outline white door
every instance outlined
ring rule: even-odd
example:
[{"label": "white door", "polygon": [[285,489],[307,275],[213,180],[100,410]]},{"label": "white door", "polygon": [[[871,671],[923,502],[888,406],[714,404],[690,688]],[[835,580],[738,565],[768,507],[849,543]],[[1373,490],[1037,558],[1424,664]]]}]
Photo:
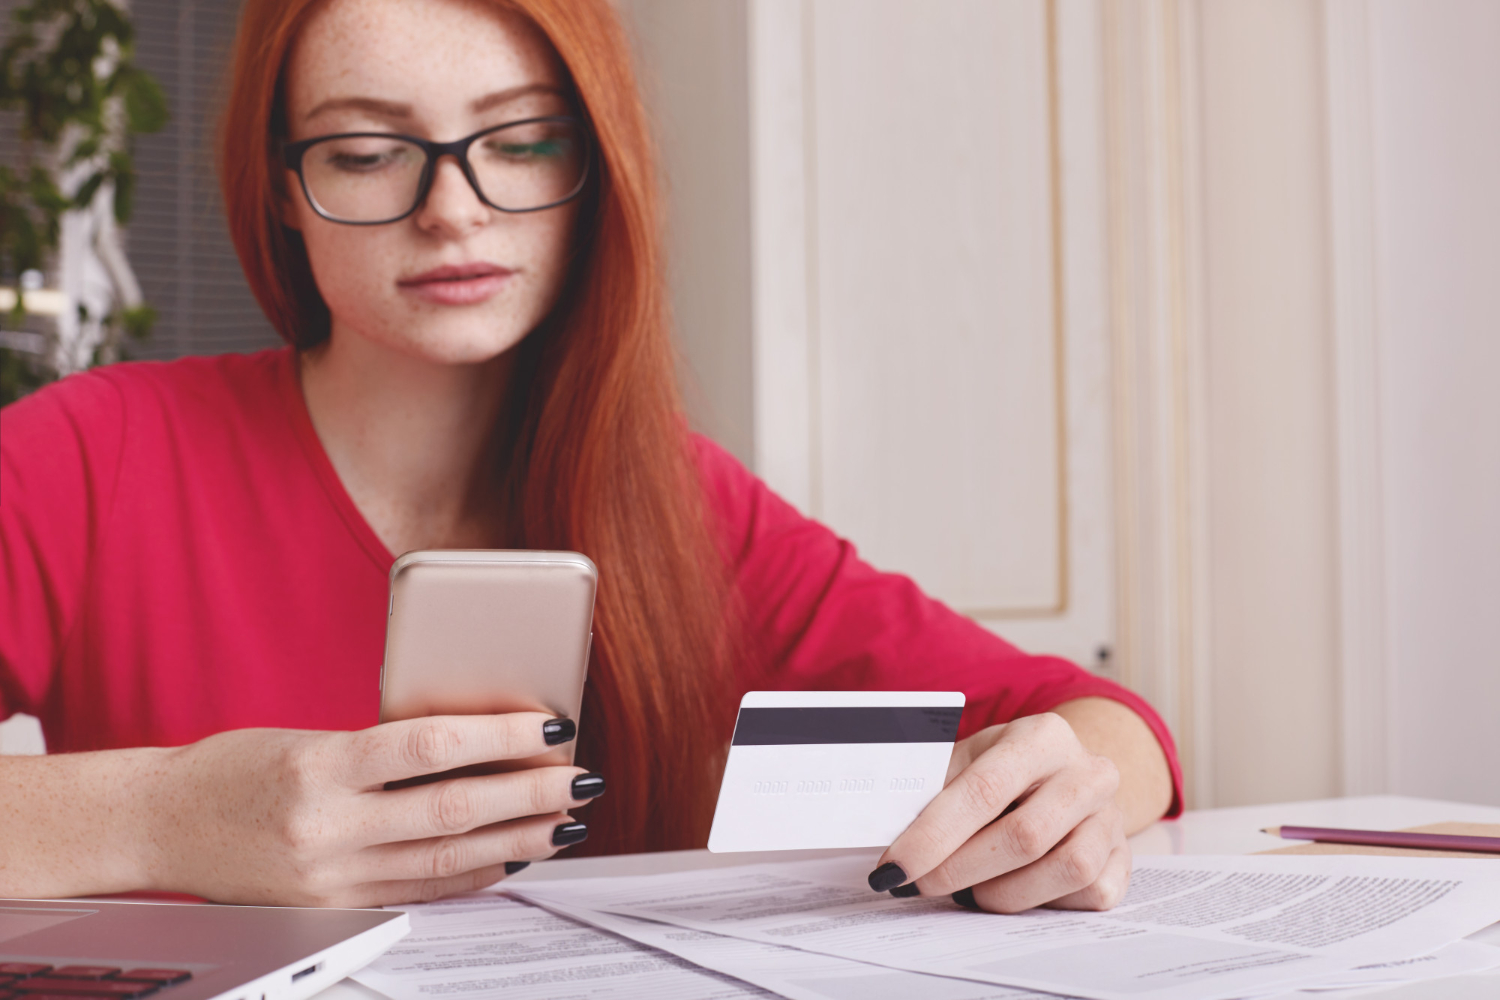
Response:
[{"label": "white door", "polygon": [[754,349],[755,465],[775,490],[849,539],[878,567],[910,574],[926,591],[1033,651],[1055,651],[1092,666],[1111,642],[1112,626],[1102,135],[1096,5],[1027,0],[808,0],[758,0],[749,6]]}]

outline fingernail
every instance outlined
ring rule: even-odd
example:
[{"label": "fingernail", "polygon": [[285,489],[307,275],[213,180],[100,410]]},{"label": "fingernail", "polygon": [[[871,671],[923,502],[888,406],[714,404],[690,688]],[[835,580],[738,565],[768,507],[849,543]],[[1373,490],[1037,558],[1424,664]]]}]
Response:
[{"label": "fingernail", "polygon": [[953,893],[951,898],[959,905],[969,909],[979,909],[974,896],[974,892],[972,887],[968,887]]},{"label": "fingernail", "polygon": [[586,824],[574,822],[559,825],[554,829],[551,840],[553,846],[560,847],[569,846],[581,842],[587,838],[588,832]]},{"label": "fingernail", "polygon": [[564,718],[555,718],[544,723],[542,729],[544,740],[547,745],[554,746],[573,740],[576,736],[576,725],[572,720]]},{"label": "fingernail", "polygon": [[922,895],[915,882],[906,884],[897,886],[889,890],[890,895],[899,898],[907,898]]},{"label": "fingernail", "polygon": [[512,861],[505,863],[504,869],[507,876],[516,874],[529,866],[531,862],[527,861]]},{"label": "fingernail", "polygon": [[604,777],[597,773],[588,773],[575,777],[571,783],[571,793],[574,800],[588,800],[602,795],[606,790]]},{"label": "fingernail", "polygon": [[907,881],[907,875],[901,867],[894,862],[887,862],[870,873],[867,881],[874,892],[884,892],[896,887]]}]

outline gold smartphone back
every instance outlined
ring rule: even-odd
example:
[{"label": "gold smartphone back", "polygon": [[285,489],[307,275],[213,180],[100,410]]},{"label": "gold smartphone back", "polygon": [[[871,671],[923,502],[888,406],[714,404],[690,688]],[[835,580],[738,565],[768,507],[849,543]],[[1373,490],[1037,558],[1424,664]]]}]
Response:
[{"label": "gold smartphone back", "polygon": [[[404,553],[392,567],[386,648],[381,683],[381,722],[445,714],[494,714],[518,711],[540,711],[578,721],[586,676],[597,575],[595,564],[580,553],[515,550],[422,550]],[[510,768],[572,763],[572,742],[539,757],[509,763]]]}]

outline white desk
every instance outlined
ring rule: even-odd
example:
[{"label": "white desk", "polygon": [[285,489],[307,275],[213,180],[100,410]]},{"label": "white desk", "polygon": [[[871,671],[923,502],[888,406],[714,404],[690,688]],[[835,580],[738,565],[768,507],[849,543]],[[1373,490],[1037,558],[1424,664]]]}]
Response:
[{"label": "white desk", "polygon": [[[1137,855],[1180,854],[1247,854],[1285,845],[1289,843],[1259,832],[1261,828],[1286,824],[1373,829],[1392,829],[1446,821],[1500,823],[1500,808],[1394,796],[1322,800],[1189,812],[1177,821],[1158,822],[1130,840]],[[703,850],[576,859],[561,858],[537,863],[512,878],[516,881],[669,872],[804,857],[833,856],[844,852],[822,851],[716,855]],[[1470,976],[1407,985],[1377,994],[1383,1000],[1494,1000],[1500,996],[1500,976]],[[347,979],[318,995],[314,1000],[385,1000],[384,996]],[[1499,923],[1483,933],[1487,940],[1500,944]]]}]

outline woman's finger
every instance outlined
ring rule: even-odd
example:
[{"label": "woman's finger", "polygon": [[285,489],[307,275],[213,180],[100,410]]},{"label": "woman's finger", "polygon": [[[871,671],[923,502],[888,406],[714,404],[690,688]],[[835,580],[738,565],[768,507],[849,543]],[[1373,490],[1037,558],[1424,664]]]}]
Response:
[{"label": "woman's finger", "polygon": [[972,887],[974,901],[981,909],[999,913],[1018,913],[1085,890],[1103,876],[1117,842],[1123,842],[1123,829],[1116,809],[1088,817],[1041,858],[1021,868],[976,884]]},{"label": "woman's finger", "polygon": [[1070,767],[1042,782],[1015,810],[980,830],[921,878],[918,885],[923,894],[946,894],[987,881],[1034,864],[1059,845],[1086,819],[1111,807],[1118,780],[1112,765],[1104,758],[1094,758]]},{"label": "woman's finger", "polygon": [[374,844],[456,835],[503,821],[565,811],[598,796],[605,789],[602,776],[567,766],[553,766],[489,775],[473,775],[399,789],[369,793],[361,803],[368,812],[365,842]]},{"label": "woman's finger", "polygon": [[1044,904],[1049,908],[1081,910],[1109,910],[1122,902],[1128,890],[1132,868],[1132,854],[1128,843],[1122,842],[1115,846],[1100,876],[1091,884],[1082,889]]},{"label": "woman's finger", "polygon": [[[995,745],[980,755],[937,795],[910,826],[886,849],[870,879],[871,887],[879,892],[927,874],[958,850],[975,833],[996,819],[1015,799],[1062,768],[1079,744],[1067,723],[1056,715],[1047,714],[1020,719],[1008,724]],[[1052,843],[1067,831],[1061,830]]]},{"label": "woman's finger", "polygon": [[451,879],[472,871],[490,868],[509,861],[542,859],[551,856],[561,845],[553,842],[558,828],[570,828],[577,825],[567,813],[557,812],[498,823],[459,835],[382,844],[366,848],[351,859],[350,878],[354,882],[439,881]]},{"label": "woman's finger", "polygon": [[403,903],[426,902],[445,897],[478,890],[494,884],[506,877],[505,865],[501,864],[442,879],[425,879],[376,882],[358,886],[349,893],[353,900],[345,904],[352,907],[369,908]]},{"label": "woman's finger", "polygon": [[440,772],[467,765],[532,757],[573,738],[577,730],[572,720],[558,719],[540,712],[521,712],[496,715],[437,716],[386,723],[352,733],[338,734],[332,751],[341,756],[341,774],[349,787],[364,789],[378,788],[386,783]]}]

